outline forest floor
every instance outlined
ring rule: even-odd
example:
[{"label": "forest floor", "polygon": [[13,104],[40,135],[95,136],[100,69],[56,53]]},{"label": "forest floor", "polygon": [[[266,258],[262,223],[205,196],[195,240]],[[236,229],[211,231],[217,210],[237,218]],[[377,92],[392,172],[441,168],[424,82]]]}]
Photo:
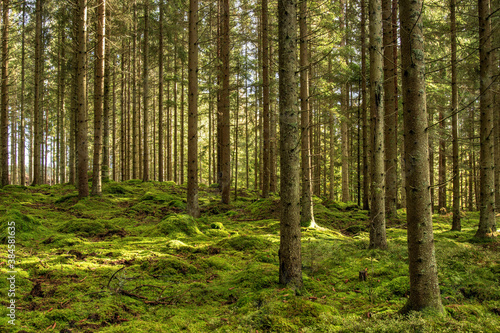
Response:
[{"label": "forest floor", "polygon": [[[434,227],[440,286],[445,315],[428,313],[403,316],[397,314],[407,300],[409,290],[408,261],[404,210],[399,210],[400,218],[388,222],[387,236],[389,247],[386,251],[368,250],[367,212],[360,210],[353,204],[343,204],[315,198],[315,217],[322,230],[302,228],[303,289],[295,290],[278,285],[279,198],[261,199],[254,193],[241,192],[238,199],[230,205],[222,205],[214,188],[200,188],[201,217],[194,220],[185,214],[186,188],[170,183],[131,181],[121,183],[105,182],[102,196],[78,200],[74,187],[67,185],[29,187],[9,186],[0,191],[0,273],[0,332],[13,332],[324,332],[498,332],[500,325],[500,240],[478,241],[473,238],[478,222],[478,213],[466,213],[462,220],[463,232],[451,232],[451,215],[434,215]],[[15,221],[16,258],[15,275],[16,312],[15,327],[8,323],[9,281],[7,224]],[[359,282],[359,272],[368,269],[367,281]]]}]

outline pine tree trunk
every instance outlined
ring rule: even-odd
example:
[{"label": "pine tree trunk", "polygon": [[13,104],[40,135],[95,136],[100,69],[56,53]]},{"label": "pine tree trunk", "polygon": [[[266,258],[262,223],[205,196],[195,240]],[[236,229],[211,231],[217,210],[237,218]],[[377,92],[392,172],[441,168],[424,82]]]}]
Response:
[{"label": "pine tree trunk", "polygon": [[143,57],[144,57],[143,64],[144,68],[143,77],[143,174],[142,180],[146,182],[150,180],[149,175],[149,152],[148,141],[149,121],[148,117],[149,111],[149,85],[148,78],[149,74],[148,61],[149,25],[149,0],[144,0],[144,48]]},{"label": "pine tree trunk", "polygon": [[261,35],[262,33],[262,66],[263,98],[263,180],[262,197],[266,198],[269,196],[270,178],[270,123],[269,114],[270,116],[269,106],[270,102],[269,97],[269,60],[268,37],[268,0],[262,0]]},{"label": "pine tree trunk", "polygon": [[[308,32],[307,25],[307,0],[302,0],[300,3],[299,21],[300,37],[300,95],[301,135],[301,160],[302,180],[301,184],[302,189],[301,194],[301,226],[308,227],[315,225],[313,213],[312,192],[312,184],[311,180],[312,176],[311,163],[311,150],[309,133],[310,133],[309,91],[308,68],[308,40],[307,36]],[[264,137],[264,144],[266,141],[266,137]]]},{"label": "pine tree trunk", "polygon": [[[104,76],[103,99],[103,120],[102,124],[103,128],[103,134],[102,157],[102,167],[101,176],[103,180],[109,180],[110,174],[110,130],[109,126],[110,110],[110,69],[109,60],[110,56],[109,51],[105,49],[104,58]],[[105,14],[108,15],[109,11]]]},{"label": "pine tree trunk", "polygon": [[43,115],[40,101],[41,95],[41,71],[42,41],[42,0],[36,0],[36,9],[35,18],[36,22],[35,31],[35,52],[34,95],[34,108],[33,113],[34,123],[33,127],[34,133],[33,158],[33,176],[32,185],[40,185],[42,182],[41,165],[42,133],[42,121]]},{"label": "pine tree trunk", "polygon": [[[184,67],[181,62],[182,67],[181,70],[181,93],[180,116],[180,122],[181,126],[180,135],[180,179],[179,183],[184,185],[185,171],[185,160],[184,155],[185,157],[184,146],[185,142],[184,113]],[[208,171],[210,174],[210,169]]]},{"label": "pine tree trunk", "polygon": [[480,185],[480,191],[479,204],[480,216],[479,227],[474,237],[483,238],[492,236],[492,229],[495,224],[495,215],[494,168],[494,164],[493,115],[493,94],[491,85],[492,81],[491,76],[492,72],[491,27],[491,17],[490,0],[478,0],[479,27],[480,79]]},{"label": "pine tree trunk", "polygon": [[[341,140],[342,162],[342,201],[346,202],[351,201],[349,187],[349,158],[350,154],[349,150],[348,127],[348,120],[347,107],[348,101],[347,82],[343,82],[340,87],[341,91]],[[346,44],[345,13],[345,5],[344,0],[340,0],[341,13],[340,16],[340,32],[342,36],[340,48],[344,48]]]},{"label": "pine tree trunk", "polygon": [[77,56],[77,73],[76,77],[77,93],[77,135],[76,146],[78,161],[77,171],[78,175],[78,189],[80,198],[89,196],[88,179],[88,141],[87,137],[88,133],[87,112],[87,24],[87,0],[78,0],[77,7],[78,5],[78,32],[77,39],[78,43]]},{"label": "pine tree trunk", "polygon": [[366,80],[367,82],[366,73],[367,73],[366,66],[366,11],[365,0],[361,0],[361,5],[361,68],[362,88],[361,87],[362,100],[363,133],[363,210],[369,210],[370,188],[370,172],[369,163],[370,159],[369,152],[370,152],[369,145],[369,129],[368,120],[367,93]]},{"label": "pine tree trunk", "polygon": [[452,145],[453,179],[453,217],[451,230],[457,231],[461,231],[460,210],[460,188],[459,165],[458,129],[458,98],[457,75],[457,59],[456,20],[456,0],[450,0],[450,13],[451,35],[451,74],[452,78],[451,82],[452,94],[451,98],[452,126],[452,139],[453,141]]},{"label": "pine tree trunk", "polygon": [[189,42],[188,65],[188,107],[189,111],[188,118],[188,181],[187,208],[188,214],[194,217],[198,217],[200,213],[198,201],[198,108],[197,110],[198,102],[198,32],[198,0],[190,0],[189,15]]},{"label": "pine tree trunk", "polygon": [[163,92],[164,88],[163,75],[163,54],[164,50],[163,45],[163,26],[164,16],[163,9],[164,5],[163,0],[160,0],[159,7],[160,16],[159,23],[159,37],[158,60],[159,64],[158,73],[159,80],[158,89],[158,112],[159,116],[158,125],[158,180],[162,183],[164,180],[164,151],[163,144],[164,140],[163,107]]},{"label": "pine tree trunk", "polygon": [[221,58],[223,69],[222,73],[223,79],[222,84],[221,99],[222,109],[221,132],[221,180],[222,202],[229,205],[230,199],[231,172],[230,157],[230,121],[229,80],[230,42],[229,35],[229,0],[222,0],[222,7],[221,44]]},{"label": "pine tree trunk", "polygon": [[445,119],[442,110],[440,110],[439,115],[439,122],[440,126],[439,137],[439,167],[438,172],[439,178],[438,182],[440,186],[438,188],[438,206],[440,213],[442,208],[446,209],[446,145],[445,141],[443,137],[445,128]]},{"label": "pine tree trunk", "polygon": [[382,0],[383,27],[384,61],[384,92],[385,124],[384,128],[385,162],[385,206],[387,218],[397,217],[397,112],[395,108],[395,101],[397,98],[393,77],[397,75],[393,57],[393,49],[398,45],[394,43],[392,21],[392,0]]},{"label": "pine tree trunk", "polygon": [[133,7],[133,44],[132,48],[133,53],[132,66],[133,66],[131,75],[132,75],[132,135],[132,179],[139,179],[139,147],[140,143],[139,136],[139,113],[140,111],[138,107],[137,78],[137,41],[138,37],[137,20],[138,22],[137,13],[137,7],[136,0],[134,0]]},{"label": "pine tree trunk", "polygon": [[296,16],[296,0],[283,0],[278,2],[279,72],[279,98],[281,142],[280,148],[281,182],[281,205],[280,228],[279,273],[279,280],[280,284],[302,287],[301,254],[300,209],[300,155],[298,150],[300,139],[300,129],[298,125],[298,114],[296,84],[297,58],[296,45],[297,39]]},{"label": "pine tree trunk", "polygon": [[2,25],[2,50],[1,97],[0,109],[1,111],[1,141],[2,153],[1,151],[2,158],[1,169],[2,173],[1,178],[1,183],[2,187],[9,184],[9,146],[8,148],[9,140],[8,135],[9,131],[8,108],[9,99],[8,84],[8,71],[9,49],[8,43],[9,29],[9,21],[10,5],[9,0],[3,0],[3,5],[2,12],[3,16]]},{"label": "pine tree trunk", "polygon": [[25,30],[26,2],[23,2],[22,13],[22,28],[21,37],[22,41],[21,52],[21,93],[20,118],[20,130],[19,147],[19,172],[20,184],[24,186],[26,183],[25,155],[25,128],[26,130],[25,121],[25,105],[24,101],[25,87]]},{"label": "pine tree trunk", "polygon": [[96,52],[95,61],[94,97],[94,138],[93,161],[92,188],[92,195],[97,196],[102,195],[102,168],[103,116],[103,106],[105,59],[105,12],[106,0],[99,0],[97,8]]},{"label": "pine tree trunk", "polygon": [[400,312],[419,311],[431,309],[439,312],[443,311],[439,289],[433,237],[431,203],[429,192],[428,134],[427,130],[428,122],[425,97],[424,60],[424,49],[422,25],[422,0],[399,0],[400,12],[402,68],[402,80],[405,144],[406,173],[408,206],[407,211],[410,286],[409,300]]},{"label": "pine tree trunk", "polygon": [[384,146],[384,107],[383,66],[382,19],[381,0],[370,0],[369,5],[370,21],[369,19],[370,42],[370,98],[371,120],[371,145],[372,149],[371,156],[372,160],[371,175],[371,203],[370,216],[371,220],[370,233],[370,248],[379,248],[383,249],[387,248],[386,233],[385,210],[385,193]]}]

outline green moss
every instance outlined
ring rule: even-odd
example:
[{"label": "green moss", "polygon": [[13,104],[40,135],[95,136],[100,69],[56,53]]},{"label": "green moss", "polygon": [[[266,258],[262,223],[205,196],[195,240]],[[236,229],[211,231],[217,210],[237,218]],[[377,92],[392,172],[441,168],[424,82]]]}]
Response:
[{"label": "green moss", "polygon": [[112,232],[120,230],[118,228],[107,221],[100,220],[78,219],[73,219],[62,224],[57,230],[63,233],[73,233],[78,235],[87,237],[101,235]]},{"label": "green moss", "polygon": [[219,246],[233,249],[237,251],[250,251],[268,249],[274,246],[272,242],[262,237],[254,236],[247,236],[238,236],[223,240],[218,243]]},{"label": "green moss", "polygon": [[42,230],[41,224],[39,220],[30,215],[21,213],[18,209],[11,209],[6,211],[0,219],[0,241],[5,244],[9,236],[15,236],[16,240],[25,239],[29,236],[33,234]]},{"label": "green moss", "polygon": [[224,229],[224,225],[220,222],[214,222],[212,223],[211,223],[210,227],[213,229]]},{"label": "green moss", "polygon": [[195,274],[199,271],[196,267],[186,262],[175,257],[168,257],[166,258],[161,258],[152,262],[146,261],[141,264],[142,269],[151,273],[157,276],[165,277],[180,274],[184,275],[189,274]]},{"label": "green moss", "polygon": [[165,218],[157,225],[153,227],[149,230],[152,235],[165,235],[174,238],[184,238],[189,236],[198,235],[202,234],[198,227],[197,223],[191,216],[187,215],[179,214],[174,214],[176,215],[171,215]]}]

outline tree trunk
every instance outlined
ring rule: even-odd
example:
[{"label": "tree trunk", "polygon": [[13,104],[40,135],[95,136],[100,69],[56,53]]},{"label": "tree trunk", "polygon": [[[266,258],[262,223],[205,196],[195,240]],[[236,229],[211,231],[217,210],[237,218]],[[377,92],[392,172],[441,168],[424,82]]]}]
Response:
[{"label": "tree trunk", "polygon": [[95,66],[94,95],[94,140],[93,163],[92,186],[92,195],[97,196],[102,195],[102,164],[103,118],[103,106],[105,59],[105,12],[106,0],[99,0],[97,8],[97,28],[96,35],[97,43],[96,47]]},{"label": "tree trunk", "polygon": [[452,149],[453,171],[453,211],[452,230],[457,231],[461,231],[460,210],[460,188],[459,165],[458,129],[458,98],[457,75],[457,61],[456,54],[457,50],[456,29],[456,0],[450,0],[450,7],[451,41],[451,72],[452,78],[451,82],[452,94],[451,98],[452,126],[452,135],[453,145]]},{"label": "tree trunk", "polygon": [[435,257],[432,223],[431,201],[429,196],[428,127],[425,96],[425,83],[424,52],[422,16],[422,0],[400,0],[399,4],[400,14],[401,38],[403,107],[404,117],[406,174],[408,207],[407,212],[410,289],[409,300],[400,312],[419,311],[431,309],[439,312],[443,311],[438,283],[437,268]]},{"label": "tree trunk", "polygon": [[77,73],[76,77],[77,93],[77,103],[78,107],[77,114],[77,139],[76,143],[78,160],[78,165],[77,169],[78,175],[78,189],[80,198],[89,196],[88,179],[88,141],[87,137],[88,133],[87,112],[87,23],[87,0],[78,0],[78,32],[77,39],[78,43],[77,56]]},{"label": "tree trunk", "polygon": [[1,111],[1,140],[2,154],[1,172],[2,170],[1,183],[2,187],[9,184],[9,157],[8,155],[9,149],[8,145],[9,141],[8,135],[9,131],[8,110],[9,94],[8,89],[8,71],[9,49],[8,45],[9,29],[9,21],[10,5],[9,0],[3,0],[3,5],[2,12],[3,16],[2,25],[2,64],[1,103],[0,107]]},{"label": "tree trunk", "polygon": [[189,15],[189,42],[188,65],[188,80],[189,84],[188,91],[188,106],[189,110],[188,121],[188,182],[187,205],[187,210],[188,214],[194,217],[198,217],[200,213],[199,211],[198,196],[198,112],[198,61],[198,0],[190,0]]},{"label": "tree trunk", "polygon": [[133,7],[133,52],[132,67],[133,65],[132,74],[132,111],[132,141],[132,179],[139,179],[139,147],[140,143],[139,138],[139,115],[137,87],[137,46],[136,46],[138,37],[137,20],[138,22],[137,13],[137,8],[136,0],[134,0]]},{"label": "tree trunk", "polygon": [[393,78],[397,75],[393,57],[393,49],[398,45],[394,43],[392,21],[392,0],[382,0],[383,28],[384,62],[384,92],[385,124],[384,128],[385,160],[385,209],[387,217],[391,218],[397,216],[397,125],[397,112],[395,106],[395,100],[397,100],[397,96]]},{"label": "tree trunk", "polygon": [[439,122],[440,126],[439,137],[439,165],[438,174],[439,178],[438,183],[439,183],[438,192],[438,207],[440,212],[444,212],[441,210],[442,208],[446,209],[446,144],[444,139],[445,121],[444,115],[441,108],[439,114]]},{"label": "tree trunk", "polygon": [[26,130],[25,121],[25,105],[24,101],[25,87],[25,26],[26,6],[26,2],[23,2],[22,17],[22,30],[21,35],[22,40],[21,53],[21,84],[20,119],[20,126],[19,130],[20,134],[19,143],[19,171],[20,185],[26,185],[25,153],[25,128]]},{"label": "tree trunk", "polygon": [[230,159],[230,115],[229,111],[230,107],[229,94],[229,62],[230,58],[229,19],[229,0],[223,0],[222,5],[221,44],[221,58],[223,69],[222,73],[223,79],[222,83],[221,100],[222,108],[221,131],[221,180],[222,202],[229,205],[230,199],[231,172]]},{"label": "tree trunk", "polygon": [[[345,202],[351,201],[349,187],[349,154],[350,156],[348,137],[348,121],[347,106],[348,102],[347,81],[346,83],[347,78],[344,78],[340,88],[341,90],[341,140],[342,162],[342,201]],[[345,13],[345,7],[344,0],[340,0],[341,13],[340,16],[340,32],[342,36],[340,48],[344,48],[346,44]]]},{"label": "tree trunk", "polygon": [[385,200],[384,139],[384,107],[383,66],[382,19],[381,0],[370,0],[369,5],[370,21],[369,19],[370,42],[370,93],[371,125],[371,145],[372,149],[371,156],[372,161],[371,174],[371,203],[370,216],[371,220],[370,233],[370,248],[379,248],[383,249],[387,248],[386,233],[385,210]]},{"label": "tree trunk", "polygon": [[36,0],[36,9],[35,18],[36,22],[35,31],[35,52],[34,95],[34,108],[33,112],[34,122],[33,128],[35,135],[34,134],[33,159],[33,178],[32,185],[39,185],[42,183],[41,176],[41,163],[42,135],[42,121],[43,115],[40,100],[41,96],[40,85],[42,84],[41,79],[41,72],[42,42],[42,0]]},{"label": "tree trunk", "polygon": [[164,180],[164,152],[163,143],[164,139],[163,116],[163,92],[164,88],[163,79],[163,54],[164,50],[163,45],[163,20],[164,22],[163,9],[164,5],[163,0],[160,0],[159,7],[160,18],[159,21],[159,41],[158,58],[159,64],[158,75],[159,79],[158,92],[158,112],[159,116],[158,125],[158,180],[162,183]]},{"label": "tree trunk", "polygon": [[[308,227],[315,225],[313,212],[311,172],[311,150],[309,137],[310,129],[309,95],[308,78],[309,67],[308,58],[308,40],[307,36],[308,32],[307,25],[307,0],[300,1],[299,23],[300,35],[300,95],[301,135],[301,166],[302,174],[301,213],[301,226]],[[264,145],[266,142],[266,138],[264,135]]]},{"label": "tree trunk", "polygon": [[494,207],[495,203],[494,180],[494,165],[493,114],[493,94],[491,86],[492,82],[491,76],[492,72],[491,30],[491,17],[490,0],[478,0],[479,27],[480,79],[480,181],[480,193],[479,204],[480,216],[479,227],[474,237],[483,238],[492,236],[493,228],[495,224],[495,212]]},{"label": "tree trunk", "polygon": [[149,31],[149,0],[144,0],[144,47],[143,58],[144,56],[143,64],[144,68],[143,79],[143,173],[142,178],[144,182],[150,181],[149,174],[149,151],[148,144],[149,118],[148,120],[149,108],[148,100],[149,89],[148,74],[149,76],[148,59],[148,47],[149,39],[148,35]]},{"label": "tree trunk", "polygon": [[362,99],[363,134],[363,210],[369,210],[370,186],[370,180],[369,163],[370,159],[369,152],[370,152],[369,145],[369,135],[368,133],[369,129],[368,120],[367,93],[366,80],[367,82],[366,74],[367,70],[366,69],[366,11],[365,0],[361,0],[361,71],[362,85],[361,89]]},{"label": "tree trunk", "polygon": [[269,67],[268,32],[268,0],[262,0],[262,14],[261,23],[262,45],[262,66],[263,98],[263,178],[262,197],[266,198],[269,196],[270,180],[270,126],[269,113],[270,115],[269,106],[270,103],[269,98]]},{"label": "tree trunk", "polygon": [[[109,124],[110,102],[110,75],[109,56],[110,58],[109,50],[105,50],[104,57],[104,85],[103,90],[103,120],[102,124],[103,128],[103,136],[102,159],[102,169],[101,173],[104,180],[109,180],[110,170],[110,131]],[[108,11],[106,15],[110,12]]]},{"label": "tree trunk", "polygon": [[302,287],[301,254],[300,209],[300,174],[299,169],[300,157],[299,153],[300,131],[298,124],[298,114],[296,84],[297,59],[296,44],[297,40],[296,17],[296,0],[283,0],[278,2],[279,72],[279,96],[281,143],[280,147],[281,183],[280,245],[279,254],[279,283],[286,285],[290,285],[298,288]]}]

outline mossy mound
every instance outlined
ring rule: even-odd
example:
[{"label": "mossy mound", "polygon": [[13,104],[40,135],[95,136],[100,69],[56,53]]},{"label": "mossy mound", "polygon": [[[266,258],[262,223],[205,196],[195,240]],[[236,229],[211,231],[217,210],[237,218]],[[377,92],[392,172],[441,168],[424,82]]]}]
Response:
[{"label": "mossy mound", "polygon": [[59,232],[64,233],[73,233],[80,236],[89,237],[109,234],[121,230],[107,221],[98,220],[80,219],[73,219],[62,224],[58,229]]},{"label": "mossy mound", "polygon": [[248,236],[245,235],[233,237],[229,239],[225,239],[219,242],[218,245],[219,246],[233,249],[237,251],[251,251],[268,249],[274,246],[271,241],[261,237],[255,236]]},{"label": "mossy mound", "polygon": [[179,250],[186,250],[191,249],[191,246],[190,246],[179,240],[175,239],[176,240],[171,240],[166,243],[166,247],[170,249]]},{"label": "mossy mound", "polygon": [[247,206],[251,216],[256,219],[267,219],[271,218],[275,219],[279,219],[280,209],[280,202],[278,199],[268,198],[260,199]]},{"label": "mossy mound", "polygon": [[210,228],[213,229],[217,229],[221,230],[225,228],[224,227],[222,223],[220,222],[213,222],[212,224],[211,222]]},{"label": "mossy mound", "polygon": [[153,227],[150,231],[152,235],[165,235],[174,238],[182,238],[195,235],[202,234],[198,227],[197,223],[191,216],[183,214],[175,214],[169,216],[165,218],[157,225]]},{"label": "mossy mound", "polygon": [[156,276],[162,277],[166,277],[180,274],[185,275],[190,274],[194,274],[198,273],[198,269],[194,266],[180,259],[173,257],[166,257],[152,262],[146,261],[141,264],[141,268],[146,271],[147,271]]},{"label": "mossy mound", "polygon": [[114,184],[113,185],[107,186],[104,187],[104,191],[103,192],[110,194],[127,194],[131,192],[124,187],[120,185]]},{"label": "mossy mound", "polygon": [[[39,230],[41,226],[40,222],[35,218],[29,215],[23,214],[19,210],[15,209],[11,209],[6,212],[0,219],[0,239],[2,243],[5,243],[9,235],[17,237],[21,237],[22,240],[26,234],[30,234],[34,232]],[[7,229],[13,227],[16,229]]]}]

